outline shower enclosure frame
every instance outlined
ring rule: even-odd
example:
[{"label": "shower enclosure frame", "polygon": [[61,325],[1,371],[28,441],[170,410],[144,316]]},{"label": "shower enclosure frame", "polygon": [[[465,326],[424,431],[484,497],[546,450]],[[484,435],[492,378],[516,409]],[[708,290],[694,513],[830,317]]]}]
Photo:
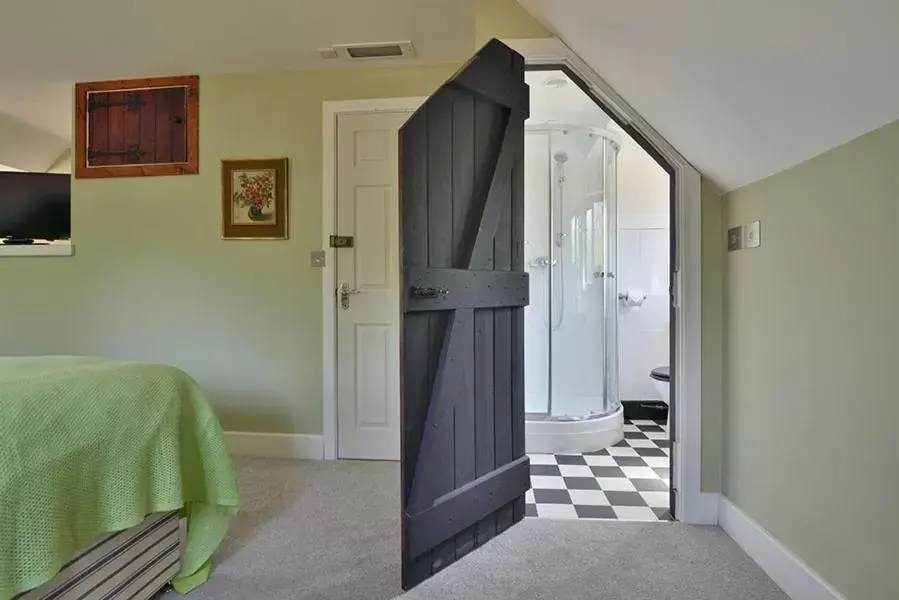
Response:
[{"label": "shower enclosure frame", "polygon": [[[571,123],[530,123],[525,126],[525,144],[529,134],[547,133],[549,139],[548,156],[550,161],[548,198],[549,202],[548,237],[548,255],[542,263],[526,266],[547,268],[547,372],[546,391],[547,399],[545,412],[526,412],[527,421],[550,421],[565,422],[595,420],[609,417],[620,411],[620,401],[618,397],[617,349],[617,294],[616,290],[617,250],[610,247],[617,244],[617,208],[618,152],[620,148],[620,134],[603,128]],[[552,145],[553,131],[567,135],[573,132],[586,132],[601,139],[602,153],[597,162],[602,171],[601,190],[595,190],[602,198],[603,263],[599,272],[594,271],[593,275],[601,280],[603,336],[603,410],[579,415],[556,415],[553,411],[554,331],[558,330],[564,318],[564,259],[560,254],[566,234],[562,232],[561,225],[564,200],[565,165],[568,159],[568,152],[554,150]],[[554,303],[557,278],[560,290],[559,325],[555,325]],[[621,437],[604,435],[594,443],[605,444],[613,443]],[[615,151],[614,162],[610,164],[609,147]],[[615,236],[609,235],[614,228]]]}]

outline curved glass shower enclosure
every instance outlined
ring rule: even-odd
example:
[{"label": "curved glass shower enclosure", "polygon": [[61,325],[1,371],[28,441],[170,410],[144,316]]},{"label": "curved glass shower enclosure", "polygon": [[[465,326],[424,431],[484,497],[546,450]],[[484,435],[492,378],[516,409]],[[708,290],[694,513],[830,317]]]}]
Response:
[{"label": "curved glass shower enclosure", "polygon": [[608,416],[618,410],[617,319],[617,178],[618,146],[614,134],[603,129],[553,123],[527,126],[525,148],[525,266],[530,275],[530,304],[525,310],[525,376],[526,408],[529,420],[582,421]]}]

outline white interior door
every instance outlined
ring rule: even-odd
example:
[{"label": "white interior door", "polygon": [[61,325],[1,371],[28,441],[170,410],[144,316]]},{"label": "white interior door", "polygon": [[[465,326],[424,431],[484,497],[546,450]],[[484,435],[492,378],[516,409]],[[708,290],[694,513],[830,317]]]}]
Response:
[{"label": "white interior door", "polygon": [[399,295],[400,273],[398,262],[398,131],[411,112],[340,113],[337,119],[337,236],[354,236],[354,247],[336,250],[338,291],[335,296],[337,320],[337,357],[338,457],[348,459],[373,459],[400,460],[399,355]]}]

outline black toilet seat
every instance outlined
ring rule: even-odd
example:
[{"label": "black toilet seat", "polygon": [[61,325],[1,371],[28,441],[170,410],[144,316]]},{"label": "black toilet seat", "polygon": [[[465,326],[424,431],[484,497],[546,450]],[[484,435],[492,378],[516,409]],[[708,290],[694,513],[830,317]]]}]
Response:
[{"label": "black toilet seat", "polygon": [[667,365],[655,368],[651,371],[650,376],[653,379],[662,382],[670,383],[670,367]]}]

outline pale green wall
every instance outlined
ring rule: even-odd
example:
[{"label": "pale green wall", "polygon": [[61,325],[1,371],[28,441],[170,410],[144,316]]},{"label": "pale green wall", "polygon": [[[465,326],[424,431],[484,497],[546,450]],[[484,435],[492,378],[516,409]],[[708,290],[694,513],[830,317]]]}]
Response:
[{"label": "pale green wall", "polygon": [[726,496],[851,600],[894,600],[899,597],[899,578],[895,570],[899,547],[899,456],[897,375],[899,371],[899,169],[899,121],[793,168],[727,195],[726,222],[731,225],[761,220],[762,247],[726,255],[725,316],[723,490]]},{"label": "pale green wall", "polygon": [[475,43],[478,48],[494,37],[508,39],[524,39],[552,37],[552,33],[536,20],[515,0],[477,0],[475,15]]},{"label": "pale green wall", "polygon": [[[375,97],[427,95],[455,70],[457,64],[429,68],[308,71],[287,74],[201,77],[200,99],[200,175],[74,181],[72,206],[74,258],[0,258],[0,355],[61,353],[105,355],[171,363],[193,374],[212,398],[226,429],[318,433],[322,431],[321,274],[309,266],[309,250],[321,247],[321,101]],[[290,159],[290,241],[222,241],[220,217],[220,160],[224,158],[284,156]]]},{"label": "pale green wall", "polygon": [[710,180],[702,178],[701,207],[702,229],[701,252],[702,269],[701,276],[701,331],[702,353],[701,357],[702,413],[702,463],[701,490],[711,492],[720,491],[721,477],[722,381],[721,376],[722,362],[721,357],[723,338],[723,303],[724,253],[723,203],[720,192]]},{"label": "pale green wall", "polygon": [[[73,181],[73,258],[8,258],[0,260],[0,277],[5,293],[0,303],[0,355],[89,354],[173,363],[195,376],[213,401],[226,430],[313,433],[322,432],[321,274],[309,266],[309,251],[321,247],[321,102],[328,100],[428,95],[458,68],[457,63],[419,68],[340,69],[263,75],[201,76],[200,109],[200,175]],[[220,217],[220,160],[224,158],[279,157],[290,158],[290,241],[222,241]],[[522,38],[551,36],[513,0],[478,0],[472,25],[480,45],[491,37]]]}]

